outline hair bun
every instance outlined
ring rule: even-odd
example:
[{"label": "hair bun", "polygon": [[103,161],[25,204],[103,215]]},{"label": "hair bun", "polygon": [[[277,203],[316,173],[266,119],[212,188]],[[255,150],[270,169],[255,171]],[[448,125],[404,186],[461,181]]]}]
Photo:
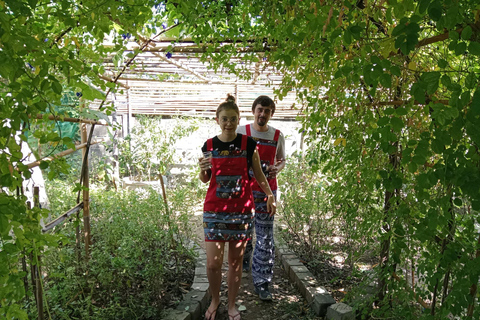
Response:
[{"label": "hair bun", "polygon": [[235,97],[233,95],[229,94],[227,94],[227,96],[226,101],[229,102],[235,102]]}]

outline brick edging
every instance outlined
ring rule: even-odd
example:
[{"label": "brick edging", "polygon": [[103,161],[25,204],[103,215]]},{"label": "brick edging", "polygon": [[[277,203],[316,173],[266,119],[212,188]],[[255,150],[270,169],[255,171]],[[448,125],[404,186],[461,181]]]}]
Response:
[{"label": "brick edging", "polygon": [[282,265],[290,281],[296,285],[302,295],[311,306],[316,315],[323,317],[327,320],[351,320],[355,319],[355,315],[351,307],[343,303],[337,303],[328,291],[324,287],[320,286],[313,275],[298,258],[294,252],[290,250],[287,244],[277,235],[279,231],[277,227],[274,236],[276,254]]}]

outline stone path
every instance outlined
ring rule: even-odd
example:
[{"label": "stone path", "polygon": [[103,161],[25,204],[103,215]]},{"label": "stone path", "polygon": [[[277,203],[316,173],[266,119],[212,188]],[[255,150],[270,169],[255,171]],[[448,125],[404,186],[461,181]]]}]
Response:
[{"label": "stone path", "polygon": [[[263,302],[255,295],[252,280],[251,273],[244,273],[242,277],[242,281],[237,300],[237,305],[241,311],[242,320],[298,319],[311,320],[323,318],[314,316],[312,311],[307,303],[298,290],[288,279],[280,263],[279,259],[276,259],[273,282],[271,287],[274,300],[271,302]],[[223,281],[221,291],[221,299],[222,303],[217,316],[217,320],[228,320],[228,316],[226,307],[227,301],[228,290],[225,282]],[[224,270],[226,271],[228,265],[224,264]],[[224,273],[224,279],[226,279],[226,273]]]},{"label": "stone path", "polygon": [[[255,320],[286,319],[311,320],[324,319],[315,316],[310,306],[302,296],[297,288],[289,280],[277,255],[275,262],[273,282],[271,286],[274,301],[270,302],[263,302],[255,295],[252,280],[251,273],[243,273],[241,286],[237,298],[237,305],[241,310],[242,320]],[[226,282],[226,274],[228,267],[228,262],[225,260],[228,255],[228,244],[224,256],[225,259],[223,267],[223,280],[221,290],[221,299],[222,303],[217,314],[217,320],[228,320],[228,316],[226,307],[227,303],[228,290]],[[199,207],[192,220],[194,230],[195,241],[204,249],[201,207]],[[206,310],[203,309],[201,315],[203,320],[203,316]],[[208,307],[210,301],[205,305]]]},{"label": "stone path", "polygon": [[[262,302],[254,292],[251,273],[243,273],[240,289],[237,298],[237,306],[240,312],[242,320],[318,320],[322,319],[335,320],[354,320],[353,309],[342,303],[336,303],[332,296],[322,287],[317,285],[315,278],[295,255],[285,244],[280,243],[280,239],[276,236],[276,255],[273,281],[271,285],[271,290],[274,299],[270,302]],[[163,319],[168,320],[197,320],[204,319],[205,312],[210,303],[206,273],[206,258],[204,246],[201,208],[197,208],[196,212],[191,219],[193,229],[192,238],[200,246],[196,249],[199,254],[196,268],[194,281],[190,290],[184,297],[183,301]],[[226,282],[226,275],[228,268],[228,246],[226,244],[222,271],[223,277],[221,289],[221,304],[217,313],[216,320],[228,320],[227,305],[228,290]]]}]

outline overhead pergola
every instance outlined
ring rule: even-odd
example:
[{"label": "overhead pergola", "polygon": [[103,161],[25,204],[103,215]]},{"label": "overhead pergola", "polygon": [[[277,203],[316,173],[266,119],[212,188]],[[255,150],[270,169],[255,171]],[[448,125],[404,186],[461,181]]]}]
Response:
[{"label": "overhead pergola", "polygon": [[[258,95],[267,95],[274,98],[274,88],[280,84],[282,76],[263,59],[263,52],[258,52],[258,63],[247,63],[238,58],[232,58],[231,61],[235,68],[242,68],[253,75],[252,80],[247,81],[240,79],[226,70],[214,70],[209,67],[209,62],[202,62],[197,54],[203,50],[192,42],[186,41],[172,45],[172,39],[164,38],[149,43],[135,58],[135,62],[123,72],[117,81],[123,90],[109,97],[113,102],[118,115],[131,115],[141,114],[170,116],[183,115],[205,117],[214,117],[217,106],[229,93],[234,95],[240,108],[242,118],[251,116],[251,104]],[[299,113],[296,104],[296,92],[292,91],[281,101],[276,100],[276,106],[275,119],[294,120]],[[115,64],[119,57],[111,57],[106,58],[105,67],[108,73],[102,76],[105,80],[113,80],[117,75],[115,71]],[[142,47],[136,42],[129,42],[127,48],[131,52]],[[138,40],[146,42],[147,38]]]}]

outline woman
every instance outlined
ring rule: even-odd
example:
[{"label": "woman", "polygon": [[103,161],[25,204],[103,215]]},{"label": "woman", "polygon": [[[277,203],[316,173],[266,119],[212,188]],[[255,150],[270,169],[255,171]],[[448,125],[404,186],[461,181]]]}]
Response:
[{"label": "woman", "polygon": [[233,96],[228,95],[226,101],[220,104],[216,112],[216,120],[220,127],[222,134],[207,140],[202,149],[206,157],[199,159],[200,170],[199,179],[205,183],[210,182],[204,205],[203,223],[205,235],[207,259],[207,275],[212,296],[212,301],[205,315],[205,319],[214,320],[220,303],[221,270],[223,258],[225,242],[229,243],[228,261],[229,265],[227,280],[228,288],[228,312],[229,320],[240,320],[240,314],[235,303],[241,280],[243,255],[247,241],[251,238],[253,218],[254,205],[248,172],[251,167],[258,182],[267,196],[267,211],[275,215],[276,207],[274,196],[262,171],[259,157],[256,148],[256,143],[252,138],[235,133],[241,117]]}]

